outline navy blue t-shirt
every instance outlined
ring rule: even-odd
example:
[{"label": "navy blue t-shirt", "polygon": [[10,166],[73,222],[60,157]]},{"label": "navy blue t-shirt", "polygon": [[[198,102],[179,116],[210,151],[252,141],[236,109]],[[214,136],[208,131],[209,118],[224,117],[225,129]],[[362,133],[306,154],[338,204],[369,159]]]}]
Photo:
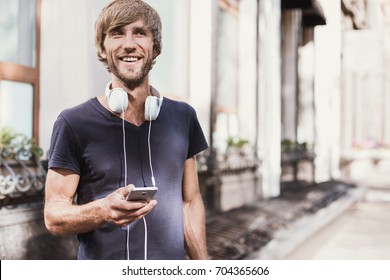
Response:
[{"label": "navy blue t-shirt", "polygon": [[[146,216],[148,232],[147,248],[148,252],[148,259],[184,259],[184,234],[182,200],[182,180],[185,161],[208,147],[194,109],[188,104],[164,98],[159,116],[152,123],[150,140],[152,163],[156,184],[159,189],[155,197],[159,204]],[[84,204],[106,196],[125,184],[125,172],[122,125],[122,120],[103,107],[95,97],[75,107],[63,111],[54,124],[49,155],[49,168],[62,168],[71,170],[81,176],[77,191],[77,204]],[[77,259],[126,259],[126,231],[115,225],[106,223],[97,230],[78,235],[80,243]],[[125,131],[127,171],[127,184],[133,184],[138,187],[152,186],[148,152],[148,136],[149,122],[146,121],[139,127],[125,121]],[[144,224],[141,220],[130,224],[129,243],[130,259],[144,259]]]}]

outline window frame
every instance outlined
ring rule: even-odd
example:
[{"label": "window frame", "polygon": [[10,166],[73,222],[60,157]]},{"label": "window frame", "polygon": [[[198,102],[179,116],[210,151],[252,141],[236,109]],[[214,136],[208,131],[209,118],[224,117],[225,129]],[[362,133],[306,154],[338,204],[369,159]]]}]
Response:
[{"label": "window frame", "polygon": [[35,142],[39,145],[39,104],[40,66],[40,43],[41,9],[41,0],[36,0],[36,26],[35,24],[36,32],[36,63],[35,67],[31,67],[15,63],[3,61],[0,61],[0,80],[6,80],[15,82],[19,82],[32,84],[33,88],[33,126],[32,124],[33,129],[32,134]]}]

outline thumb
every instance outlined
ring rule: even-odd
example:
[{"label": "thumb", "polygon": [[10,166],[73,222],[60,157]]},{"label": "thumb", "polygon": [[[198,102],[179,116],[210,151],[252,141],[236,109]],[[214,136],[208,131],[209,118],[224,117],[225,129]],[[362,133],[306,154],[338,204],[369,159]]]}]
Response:
[{"label": "thumb", "polygon": [[132,184],[130,184],[126,186],[121,188],[120,190],[121,194],[125,196],[126,198],[129,195],[135,186]]}]

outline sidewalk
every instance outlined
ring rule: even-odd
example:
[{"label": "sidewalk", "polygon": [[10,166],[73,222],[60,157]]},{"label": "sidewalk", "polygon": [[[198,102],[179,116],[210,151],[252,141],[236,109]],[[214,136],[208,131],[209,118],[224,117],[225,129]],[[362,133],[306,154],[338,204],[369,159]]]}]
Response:
[{"label": "sidewalk", "polygon": [[338,181],[330,181],[310,186],[300,185],[284,185],[280,196],[269,200],[259,201],[257,206],[237,209],[209,219],[207,223],[207,240],[210,259],[282,259],[317,230],[328,223],[344,211],[362,196],[362,190],[353,185]]}]

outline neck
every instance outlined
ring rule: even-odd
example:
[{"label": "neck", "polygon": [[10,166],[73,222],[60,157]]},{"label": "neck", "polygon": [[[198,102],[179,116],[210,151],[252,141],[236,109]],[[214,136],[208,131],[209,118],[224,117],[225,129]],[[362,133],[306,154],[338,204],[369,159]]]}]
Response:
[{"label": "neck", "polygon": [[123,115],[117,114],[119,117],[123,117],[124,120],[137,126],[140,126],[145,120],[144,113],[145,101],[148,95],[152,95],[151,91],[151,87],[149,85],[148,80],[146,77],[142,84],[137,87],[132,89],[128,87],[114,76],[112,78],[112,88],[120,88],[124,89],[127,93],[128,99],[128,106]]},{"label": "neck", "polygon": [[118,87],[124,89],[128,94],[130,103],[137,102],[135,103],[139,102],[143,103],[145,100],[147,96],[151,95],[151,92],[149,84],[148,77],[145,78],[143,82],[139,86],[132,88],[131,88],[121,81],[114,76],[112,78],[112,86],[114,87]]}]

